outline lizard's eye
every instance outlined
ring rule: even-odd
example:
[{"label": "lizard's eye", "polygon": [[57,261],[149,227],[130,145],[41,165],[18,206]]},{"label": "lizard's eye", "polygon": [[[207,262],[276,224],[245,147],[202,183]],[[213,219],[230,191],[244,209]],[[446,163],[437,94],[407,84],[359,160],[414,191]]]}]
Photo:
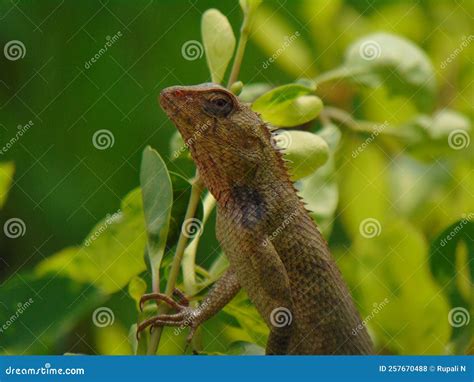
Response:
[{"label": "lizard's eye", "polygon": [[209,97],[205,102],[204,106],[204,110],[207,114],[218,117],[226,117],[230,114],[234,107],[233,100],[227,94],[223,93],[214,94]]}]

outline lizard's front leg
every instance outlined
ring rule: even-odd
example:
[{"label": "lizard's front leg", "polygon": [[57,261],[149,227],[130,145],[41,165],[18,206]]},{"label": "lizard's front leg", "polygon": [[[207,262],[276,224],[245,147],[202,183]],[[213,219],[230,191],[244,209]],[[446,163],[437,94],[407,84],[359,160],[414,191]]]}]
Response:
[{"label": "lizard's front leg", "polygon": [[163,326],[169,326],[190,327],[191,331],[187,338],[188,343],[191,340],[198,326],[203,322],[210,318],[217,313],[237,294],[240,289],[240,284],[234,272],[229,269],[225,273],[214,285],[209,292],[200,305],[196,308],[189,307],[186,299],[180,296],[180,302],[176,302],[168,296],[160,293],[154,293],[143,296],[140,303],[140,307],[146,301],[151,300],[162,301],[178,312],[174,314],[163,314],[148,319],[139,324],[137,331],[137,335],[148,327]]}]

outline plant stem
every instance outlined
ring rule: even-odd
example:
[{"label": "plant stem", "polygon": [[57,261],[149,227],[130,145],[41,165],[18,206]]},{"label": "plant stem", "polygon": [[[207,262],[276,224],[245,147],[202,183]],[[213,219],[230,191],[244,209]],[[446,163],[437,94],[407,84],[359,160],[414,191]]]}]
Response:
[{"label": "plant stem", "polygon": [[320,83],[351,77],[355,75],[362,74],[368,71],[366,68],[349,68],[342,66],[325,72],[318,76],[314,80],[318,86]]},{"label": "plant stem", "polygon": [[365,121],[360,121],[356,120],[347,112],[341,109],[333,107],[327,106],[321,113],[320,118],[325,120],[330,119],[328,120],[334,119],[350,128],[352,130],[360,132],[371,133],[379,133],[383,130],[387,129],[388,126],[384,124],[378,124],[373,122]]},{"label": "plant stem", "polygon": [[[196,268],[195,263],[196,255],[201,235],[196,235],[188,245],[185,250],[183,260],[182,262],[184,278],[184,288],[187,295],[193,296],[197,292],[196,285]],[[202,226],[204,227],[211,213],[215,206],[216,201],[212,194],[207,193],[203,201],[203,213]]]},{"label": "plant stem", "polygon": [[400,127],[401,126],[395,127],[390,125],[386,122],[382,124],[370,121],[354,119],[349,113],[344,110],[337,108],[328,106],[320,113],[320,118],[323,123],[325,123],[329,120],[335,120],[341,123],[356,132],[364,133],[368,133],[376,135],[383,134],[381,135],[389,136],[400,139],[410,139],[412,136],[409,131]]},{"label": "plant stem", "polygon": [[[164,293],[169,296],[171,296],[175,288],[179,273],[182,259],[188,239],[188,237],[181,231],[176,248],[175,254]],[[200,196],[203,190],[202,184],[198,173],[192,183],[191,193],[184,220],[192,219],[195,215],[197,207],[200,201]],[[162,327],[157,327],[152,333],[148,344],[147,355],[155,355],[161,338],[162,331]],[[158,305],[157,314],[163,314],[168,311],[168,307],[163,305]]]},{"label": "plant stem", "polygon": [[230,88],[234,82],[238,80],[239,73],[249,35],[250,33],[250,28],[249,17],[247,13],[244,13],[244,17],[243,22],[241,28],[239,40],[237,49],[232,68],[227,85],[227,88]]}]

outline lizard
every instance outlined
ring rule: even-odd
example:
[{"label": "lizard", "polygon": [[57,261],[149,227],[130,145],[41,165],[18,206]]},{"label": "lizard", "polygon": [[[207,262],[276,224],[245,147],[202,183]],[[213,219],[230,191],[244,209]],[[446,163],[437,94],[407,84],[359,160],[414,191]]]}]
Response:
[{"label": "lizard", "polygon": [[290,177],[281,151],[275,145],[274,135],[267,124],[246,104],[224,87],[210,82],[202,85],[168,87],[160,93],[159,103],[179,131],[188,147],[203,182],[217,202],[216,236],[222,249],[229,261],[229,268],[214,285],[198,307],[193,308],[182,298],[180,302],[160,293],[143,295],[140,306],[148,300],[161,300],[175,309],[177,313],[157,315],[138,325],[138,333],[149,326],[190,326],[189,342],[197,327],[218,312],[243,288],[269,328],[269,335],[265,354],[372,354],[373,345],[347,287],[323,237],[298,194]]}]

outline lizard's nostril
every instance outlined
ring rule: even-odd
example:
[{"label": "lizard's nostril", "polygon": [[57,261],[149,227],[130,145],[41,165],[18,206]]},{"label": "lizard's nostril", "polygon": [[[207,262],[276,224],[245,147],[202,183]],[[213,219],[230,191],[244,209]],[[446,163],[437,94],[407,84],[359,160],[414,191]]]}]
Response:
[{"label": "lizard's nostril", "polygon": [[181,89],[173,87],[171,87],[164,89],[161,93],[161,97],[167,98],[171,97],[174,98],[181,97],[186,93]]},{"label": "lizard's nostril", "polygon": [[175,89],[173,92],[173,95],[177,97],[180,97],[184,95],[184,91],[179,89]]}]

